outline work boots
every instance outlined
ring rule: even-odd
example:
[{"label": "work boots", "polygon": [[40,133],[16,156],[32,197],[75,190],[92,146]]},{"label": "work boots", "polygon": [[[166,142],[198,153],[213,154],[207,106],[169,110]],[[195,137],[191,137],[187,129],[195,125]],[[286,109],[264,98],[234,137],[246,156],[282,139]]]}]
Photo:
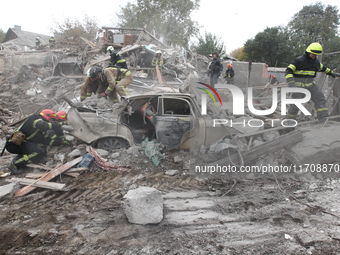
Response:
[{"label": "work boots", "polygon": [[332,117],[328,116],[326,117],[325,117],[318,119],[318,123],[325,123],[327,121],[332,119],[330,118]]},{"label": "work boots", "polygon": [[7,167],[11,172],[14,176],[15,175],[23,174],[25,171],[16,166],[14,163],[15,162],[19,159],[19,155],[17,155],[12,161],[8,167]]}]

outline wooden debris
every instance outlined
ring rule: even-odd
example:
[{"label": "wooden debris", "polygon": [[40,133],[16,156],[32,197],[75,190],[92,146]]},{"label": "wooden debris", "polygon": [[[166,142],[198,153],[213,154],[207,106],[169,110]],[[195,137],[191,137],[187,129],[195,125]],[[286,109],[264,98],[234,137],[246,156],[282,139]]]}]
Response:
[{"label": "wooden debris", "polygon": [[16,178],[6,179],[7,182],[18,182],[22,185],[31,185],[34,187],[44,188],[48,189],[57,190],[64,190],[66,184],[63,184],[54,182],[40,181],[36,181],[32,179]]},{"label": "wooden debris", "polygon": [[68,173],[75,173],[76,171],[76,173],[88,170],[88,167],[82,167],[80,168],[72,168],[66,171]]},{"label": "wooden debris", "polygon": [[[48,181],[54,178],[60,174],[71,168],[73,166],[81,162],[82,158],[83,157],[79,157],[55,169],[42,178],[41,181]],[[36,187],[31,187],[33,186],[27,187],[27,186],[23,188],[16,192],[15,191],[15,196],[22,196],[29,193],[29,192],[33,191]]]},{"label": "wooden debris", "polygon": [[[76,178],[81,174],[78,172],[81,172],[89,169],[85,167],[81,167],[83,168],[72,168],[62,173],[62,174],[72,177]],[[28,167],[41,169],[43,170],[50,171],[54,169],[41,164],[27,164]],[[28,178],[39,178],[45,173],[30,173],[25,176]]]},{"label": "wooden debris", "polygon": [[[281,136],[271,141],[258,146],[254,147],[249,151],[242,152],[242,156],[245,164],[249,163],[254,160],[269,153],[274,152],[285,147],[290,146],[299,142],[303,140],[303,136],[301,131],[294,131],[287,134]],[[225,158],[218,161],[212,163],[206,164],[209,165],[227,165],[231,164],[231,162],[229,158]],[[234,162],[238,162],[239,158],[239,154],[235,154],[230,157],[233,163]]]}]

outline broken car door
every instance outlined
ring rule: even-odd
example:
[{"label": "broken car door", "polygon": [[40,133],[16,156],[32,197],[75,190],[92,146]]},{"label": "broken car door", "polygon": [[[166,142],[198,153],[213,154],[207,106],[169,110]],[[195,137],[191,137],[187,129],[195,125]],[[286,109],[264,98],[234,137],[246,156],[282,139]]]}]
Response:
[{"label": "broken car door", "polygon": [[158,142],[161,142],[169,148],[174,148],[179,147],[184,141],[182,139],[184,135],[194,128],[193,113],[192,107],[189,101],[183,98],[173,97],[167,97],[159,97],[158,104],[158,116],[156,116],[156,135]]}]

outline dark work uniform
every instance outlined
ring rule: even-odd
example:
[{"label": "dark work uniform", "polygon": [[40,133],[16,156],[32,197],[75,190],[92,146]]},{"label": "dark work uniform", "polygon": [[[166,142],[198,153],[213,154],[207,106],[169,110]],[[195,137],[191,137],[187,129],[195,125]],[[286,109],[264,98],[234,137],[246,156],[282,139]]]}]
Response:
[{"label": "dark work uniform", "polygon": [[235,73],[232,67],[229,69],[228,67],[225,73],[225,78],[227,82],[227,84],[234,84],[234,77]]},{"label": "dark work uniform", "polygon": [[51,47],[54,47],[55,45],[55,40],[52,36],[49,40],[49,43]]},{"label": "dark work uniform", "polygon": [[223,65],[220,59],[218,58],[214,59],[214,57],[209,67],[210,80],[210,84],[213,88],[214,87],[218,80],[218,78],[220,75],[223,69]]},{"label": "dark work uniform", "polygon": [[279,82],[276,77],[271,77],[273,78],[269,78],[270,82],[271,85],[278,84],[279,84]]},{"label": "dark work uniform", "polygon": [[[319,120],[329,116],[327,107],[326,106],[326,100],[324,95],[317,85],[314,79],[318,72],[323,72],[331,76],[333,73],[330,69],[325,67],[317,58],[315,59],[310,58],[309,54],[306,52],[301,56],[297,57],[287,68],[285,77],[290,87],[294,86],[308,89],[311,94],[311,99],[314,103],[317,112],[317,116]],[[299,109],[295,104],[290,106],[288,112],[288,118],[296,118],[299,110]],[[291,98],[302,98],[306,95],[302,93],[293,93]]]},{"label": "dark work uniform", "polygon": [[126,62],[126,61],[121,55],[114,51],[110,55],[111,57],[110,61],[109,66],[116,66],[117,68],[121,68],[128,69]]},{"label": "dark work uniform", "polygon": [[18,154],[12,161],[12,165],[17,168],[23,167],[30,162],[37,163],[46,153],[46,146],[57,146],[62,144],[62,138],[54,134],[49,135],[46,133],[50,130],[57,132],[59,132],[60,125],[57,123],[48,123],[42,116],[38,115],[31,115],[18,130],[22,132],[26,137],[23,141],[21,145],[16,145],[11,142],[10,138],[6,146],[7,151],[14,154]]}]

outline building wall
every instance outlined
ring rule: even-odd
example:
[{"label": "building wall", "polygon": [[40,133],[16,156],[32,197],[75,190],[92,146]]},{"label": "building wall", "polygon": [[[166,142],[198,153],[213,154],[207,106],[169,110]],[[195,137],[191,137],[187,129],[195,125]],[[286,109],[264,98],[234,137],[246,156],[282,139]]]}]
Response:
[{"label": "building wall", "polygon": [[[263,63],[252,63],[250,79],[250,86],[255,86],[264,85],[267,83],[268,79],[268,68],[267,64]],[[235,76],[234,81],[235,85],[237,85],[243,87],[247,85],[248,75],[248,67],[249,63],[247,62],[236,61],[232,62],[232,66],[235,72]],[[224,67],[221,75],[223,78],[227,69],[227,64],[231,62],[226,60],[223,64]]]},{"label": "building wall", "polygon": [[42,53],[26,54],[16,55],[12,55],[0,56],[0,63],[3,62],[4,64],[2,65],[0,64],[0,73],[4,73],[14,68],[21,68],[21,66],[26,65],[32,64],[41,65],[45,64],[45,60],[47,56],[47,55],[46,51]]}]

